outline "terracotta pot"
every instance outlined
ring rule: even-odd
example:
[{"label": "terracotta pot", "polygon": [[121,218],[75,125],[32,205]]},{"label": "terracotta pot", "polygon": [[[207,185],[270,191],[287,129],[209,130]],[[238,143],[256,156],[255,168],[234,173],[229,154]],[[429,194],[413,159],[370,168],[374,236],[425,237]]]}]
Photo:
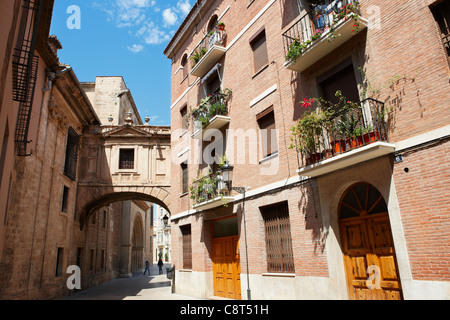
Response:
[{"label": "terracotta pot", "polygon": [[379,131],[372,131],[363,135],[363,139],[365,144],[367,144],[375,142],[381,140]]},{"label": "terracotta pot", "polygon": [[341,139],[343,140],[334,140],[331,142],[332,150],[333,154],[338,154],[346,151],[346,145],[345,140]]},{"label": "terracotta pot", "polygon": [[321,159],[321,155],[322,157],[321,153],[316,153],[312,154],[306,159],[308,164],[313,164],[319,162]]}]

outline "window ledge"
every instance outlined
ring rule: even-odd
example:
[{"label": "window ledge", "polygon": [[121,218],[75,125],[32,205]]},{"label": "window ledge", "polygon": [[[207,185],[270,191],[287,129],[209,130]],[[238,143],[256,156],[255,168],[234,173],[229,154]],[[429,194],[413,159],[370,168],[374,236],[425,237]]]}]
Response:
[{"label": "window ledge", "polygon": [[261,73],[266,69],[268,68],[269,64],[267,64],[261,68],[256,72],[254,74],[252,77],[252,79],[253,79]]},{"label": "window ledge", "polygon": [[296,276],[295,273],[263,273],[262,276],[266,276],[279,277],[287,277],[294,278]]},{"label": "window ledge", "polygon": [[261,160],[259,160],[259,164],[262,164],[266,162],[271,160],[272,159],[277,158],[279,154],[277,150],[275,153],[271,154],[271,155],[266,157]]},{"label": "window ledge", "polygon": [[181,269],[177,270],[180,272],[192,272],[192,269]]}]

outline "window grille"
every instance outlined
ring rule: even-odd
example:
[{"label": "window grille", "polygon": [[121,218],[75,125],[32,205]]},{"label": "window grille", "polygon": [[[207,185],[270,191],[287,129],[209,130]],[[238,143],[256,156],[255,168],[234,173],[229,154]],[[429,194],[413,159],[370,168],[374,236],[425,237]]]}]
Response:
[{"label": "window grille", "polygon": [[188,166],[186,163],[182,163],[184,164],[181,164],[182,176],[182,192],[183,194],[188,192]]},{"label": "window grille", "polygon": [[134,169],[134,149],[120,149],[119,162],[119,169]]},{"label": "window grille", "polygon": [[293,253],[288,206],[288,202],[282,202],[284,203],[261,208],[262,215],[264,220],[267,257],[267,271],[277,273],[294,273],[295,271]]}]

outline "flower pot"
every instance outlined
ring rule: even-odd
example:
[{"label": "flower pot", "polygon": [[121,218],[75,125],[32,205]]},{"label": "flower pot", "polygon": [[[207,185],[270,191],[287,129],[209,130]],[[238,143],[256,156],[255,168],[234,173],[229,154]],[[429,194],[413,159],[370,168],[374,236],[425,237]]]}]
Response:
[{"label": "flower pot", "polygon": [[364,144],[367,144],[375,142],[380,140],[380,135],[379,131],[370,131],[372,132],[365,133],[363,136]]},{"label": "flower pot", "polygon": [[331,158],[333,156],[333,152],[332,149],[327,149],[323,151],[322,154],[322,160],[325,159]]},{"label": "flower pot", "polygon": [[338,154],[346,151],[346,145],[345,140],[341,139],[342,140],[333,140],[331,143],[332,149],[332,153],[334,154]]},{"label": "flower pot", "polygon": [[346,139],[346,144],[351,148],[349,149],[354,149],[363,146],[363,137],[359,136],[355,137],[349,138]]},{"label": "flower pot", "polygon": [[310,154],[310,156],[305,160],[307,160],[307,164],[312,164],[316,163],[320,161],[322,157],[322,154],[320,153],[312,153],[314,154]]}]

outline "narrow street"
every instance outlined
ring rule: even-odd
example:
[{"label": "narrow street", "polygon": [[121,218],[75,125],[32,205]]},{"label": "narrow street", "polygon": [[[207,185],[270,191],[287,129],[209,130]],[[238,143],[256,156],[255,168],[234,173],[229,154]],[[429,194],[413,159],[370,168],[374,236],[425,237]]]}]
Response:
[{"label": "narrow street", "polygon": [[186,296],[171,293],[171,282],[166,275],[166,267],[170,267],[167,265],[163,266],[164,274],[160,275],[156,263],[151,267],[151,271],[150,275],[134,274],[132,278],[118,278],[97,286],[84,290],[79,291],[69,297],[65,297],[57,300],[198,300],[198,299]]}]

